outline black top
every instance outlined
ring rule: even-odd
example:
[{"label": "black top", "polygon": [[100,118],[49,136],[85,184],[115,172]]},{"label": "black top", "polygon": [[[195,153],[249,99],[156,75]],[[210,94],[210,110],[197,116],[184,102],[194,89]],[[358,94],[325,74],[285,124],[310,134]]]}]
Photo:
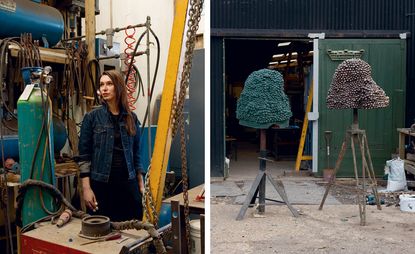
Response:
[{"label": "black top", "polygon": [[113,115],[111,112],[111,120],[113,124],[114,128],[114,143],[113,148],[112,163],[111,168],[110,177],[109,181],[114,182],[119,182],[128,180],[128,173],[124,151],[121,138],[120,129],[119,123],[121,115]]}]

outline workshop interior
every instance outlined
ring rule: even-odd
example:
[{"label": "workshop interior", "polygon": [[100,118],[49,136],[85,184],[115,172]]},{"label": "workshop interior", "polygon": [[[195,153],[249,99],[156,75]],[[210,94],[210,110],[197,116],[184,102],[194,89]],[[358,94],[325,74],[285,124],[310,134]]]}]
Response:
[{"label": "workshop interior", "polygon": [[[1,79],[0,104],[1,167],[0,186],[0,253],[204,253],[204,210],[205,206],[204,185],[205,158],[204,123],[204,67],[205,53],[203,43],[203,1],[152,1],[142,4],[146,1],[78,0],[0,0],[0,75]],[[124,80],[129,109],[136,114],[141,125],[140,156],[143,167],[144,191],[142,196],[144,215],[143,220],[111,221],[108,217],[97,214],[89,215],[82,197],[79,157],[80,132],[84,115],[102,105],[102,98],[99,92],[101,73],[114,69],[121,73]],[[304,113],[298,108],[298,114]]]}]

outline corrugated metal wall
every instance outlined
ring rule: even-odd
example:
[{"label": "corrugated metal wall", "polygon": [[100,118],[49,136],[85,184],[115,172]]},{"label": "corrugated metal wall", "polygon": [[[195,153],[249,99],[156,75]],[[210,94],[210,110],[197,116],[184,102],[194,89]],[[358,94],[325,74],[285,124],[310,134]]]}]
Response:
[{"label": "corrugated metal wall", "polygon": [[[223,128],[225,120],[223,116],[224,102],[219,100],[223,97],[224,90],[223,85],[223,40],[226,36],[249,37],[274,37],[282,37],[289,37],[295,34],[305,35],[309,32],[316,31],[338,32],[339,30],[348,31],[356,31],[359,37],[365,37],[364,31],[375,31],[381,33],[391,31],[406,31],[411,33],[407,46],[407,75],[406,114],[406,126],[413,122],[415,115],[415,102],[414,98],[415,92],[415,57],[414,52],[415,40],[411,37],[415,36],[415,0],[284,0],[212,0],[211,5],[211,32],[213,37],[211,41],[211,108],[212,136],[211,151],[212,175],[223,174],[224,144],[224,133],[217,133]],[[288,33],[284,36],[284,31]]]},{"label": "corrugated metal wall", "polygon": [[218,0],[211,2],[211,28],[264,29],[301,29],[362,30],[366,29],[373,30],[397,30],[405,27],[410,19],[414,19],[410,15],[414,10],[414,0],[356,0]]}]

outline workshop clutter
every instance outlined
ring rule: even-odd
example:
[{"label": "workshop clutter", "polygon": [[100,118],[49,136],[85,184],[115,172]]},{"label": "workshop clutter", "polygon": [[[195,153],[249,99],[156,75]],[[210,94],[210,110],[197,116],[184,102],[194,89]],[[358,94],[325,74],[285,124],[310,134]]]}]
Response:
[{"label": "workshop clutter", "polygon": [[190,223],[190,234],[191,250],[191,254],[197,254],[201,253],[201,243],[200,238],[201,240],[201,235],[200,228],[201,230],[200,221],[199,219],[197,220],[191,220]]},{"label": "workshop clutter", "polygon": [[385,93],[382,88],[378,86],[371,76],[372,74],[370,65],[361,59],[348,59],[341,63],[337,68],[333,76],[333,79],[327,97],[327,107],[330,109],[349,109],[353,108],[362,109],[370,109],[387,107],[389,104],[389,98]]},{"label": "workshop clutter", "polygon": [[388,175],[387,187],[386,191],[391,192],[398,191],[407,190],[407,185],[405,173],[404,168],[404,160],[403,160],[399,158],[398,158],[386,161],[385,171],[385,175]]},{"label": "workshop clutter", "polygon": [[400,210],[406,212],[415,212],[415,195],[405,194],[401,194],[403,195],[399,195],[400,203],[399,202],[400,208]]}]

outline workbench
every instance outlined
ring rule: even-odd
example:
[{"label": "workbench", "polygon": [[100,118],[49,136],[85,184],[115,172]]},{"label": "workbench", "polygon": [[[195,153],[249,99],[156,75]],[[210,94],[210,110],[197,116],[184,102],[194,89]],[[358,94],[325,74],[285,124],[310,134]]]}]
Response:
[{"label": "workbench", "polygon": [[[178,254],[183,254],[188,253],[187,248],[187,244],[184,236],[185,234],[184,202],[183,193],[179,194],[164,200],[163,203],[171,204],[171,208],[172,212],[171,221],[173,236],[173,246],[174,250],[173,253]],[[189,213],[194,214],[200,215],[201,227],[201,246],[202,254],[204,253],[204,236],[205,232],[204,227],[204,212],[205,204],[204,200],[202,201],[197,201],[196,198],[201,192],[204,188],[203,184],[193,188],[188,191],[189,207]]]},{"label": "workbench", "polygon": [[[145,230],[126,230],[122,231],[122,238],[104,242],[98,242],[86,245],[79,245],[83,243],[90,242],[91,240],[83,238],[78,235],[81,229],[81,220],[73,217],[72,220],[67,224],[60,228],[48,222],[44,222],[40,223],[38,228],[25,233],[21,234],[21,246],[22,254],[42,253],[43,254],[82,254],[89,253],[112,254],[120,253],[123,246],[132,243],[149,235]],[[120,240],[124,240],[119,244]]]},{"label": "workbench", "polygon": [[404,160],[404,167],[406,171],[410,173],[415,175],[415,161],[408,160],[406,159],[405,150],[405,141],[407,136],[410,137],[412,137],[415,141],[415,132],[411,132],[410,129],[411,128],[398,128],[397,130],[399,134],[399,157]]}]

